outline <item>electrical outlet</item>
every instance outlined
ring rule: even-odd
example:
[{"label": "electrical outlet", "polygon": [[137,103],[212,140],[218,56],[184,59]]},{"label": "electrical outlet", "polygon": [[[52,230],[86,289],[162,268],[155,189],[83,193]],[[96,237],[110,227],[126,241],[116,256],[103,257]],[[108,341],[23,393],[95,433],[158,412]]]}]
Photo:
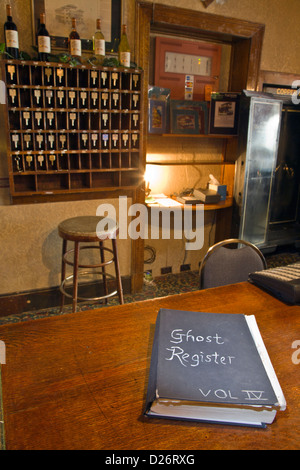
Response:
[{"label": "electrical outlet", "polygon": [[172,267],[168,266],[170,267],[167,267],[161,268],[161,274],[165,274],[172,273]]},{"label": "electrical outlet", "polygon": [[180,272],[191,270],[191,265],[189,264],[182,264],[180,267]]}]

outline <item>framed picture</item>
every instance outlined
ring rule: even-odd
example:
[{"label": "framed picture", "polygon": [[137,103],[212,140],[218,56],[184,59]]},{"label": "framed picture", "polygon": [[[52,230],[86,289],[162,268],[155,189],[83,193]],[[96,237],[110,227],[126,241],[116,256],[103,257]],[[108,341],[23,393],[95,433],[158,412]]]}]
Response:
[{"label": "framed picture", "polygon": [[36,34],[38,30],[40,22],[40,14],[44,12],[46,16],[46,27],[51,37],[51,45],[52,49],[68,49],[68,38],[71,31],[71,19],[74,17],[77,21],[77,31],[81,39],[83,51],[92,51],[93,47],[93,41],[92,39],[96,29],[96,19],[101,18],[101,29],[106,41],[106,52],[115,52],[120,38],[121,16],[121,0],[76,0],[76,2],[71,3],[65,0],[32,0],[33,30],[33,40],[36,45]]},{"label": "framed picture", "polygon": [[208,134],[208,116],[207,103],[202,101],[180,100],[170,100],[171,114],[174,109],[195,110],[198,114],[198,132],[196,133],[203,134]]},{"label": "framed picture", "polygon": [[148,128],[149,133],[162,134],[167,132],[167,105],[166,101],[150,99],[149,101]]},{"label": "framed picture", "polygon": [[238,131],[239,108],[239,104],[240,94],[236,93],[212,93],[211,97],[210,118],[210,134],[231,135],[237,135]]},{"label": "framed picture", "polygon": [[183,109],[171,109],[171,133],[178,134],[199,134],[199,126],[198,115],[197,111],[193,110]]}]

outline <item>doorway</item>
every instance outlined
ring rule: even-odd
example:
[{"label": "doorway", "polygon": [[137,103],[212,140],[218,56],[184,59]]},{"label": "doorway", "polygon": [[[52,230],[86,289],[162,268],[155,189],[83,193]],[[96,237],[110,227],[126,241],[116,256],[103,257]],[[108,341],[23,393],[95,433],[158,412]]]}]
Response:
[{"label": "doorway", "polygon": [[[144,70],[144,103],[147,103],[147,97],[150,66],[149,62],[150,54],[150,43],[151,33],[174,35],[179,35],[184,38],[211,41],[215,41],[221,44],[231,45],[231,56],[228,83],[228,90],[237,92],[246,89],[253,90],[257,89],[264,32],[264,25],[247,21],[170,6],[146,2],[139,0],[136,3],[136,62]],[[135,249],[134,284],[137,289],[142,288],[144,267],[143,260],[144,246],[143,239],[135,240]],[[144,158],[142,165],[145,170],[146,154],[147,116],[148,106],[144,106],[143,118],[144,136],[141,146]],[[144,198],[144,192],[142,187],[136,199],[142,202]]]}]

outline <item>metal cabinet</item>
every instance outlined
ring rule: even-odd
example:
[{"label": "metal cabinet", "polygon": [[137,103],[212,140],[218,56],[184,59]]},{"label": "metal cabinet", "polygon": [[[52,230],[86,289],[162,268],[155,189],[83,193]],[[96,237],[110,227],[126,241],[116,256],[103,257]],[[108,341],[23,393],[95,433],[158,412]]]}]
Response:
[{"label": "metal cabinet", "polygon": [[274,183],[279,141],[282,109],[282,101],[264,96],[255,92],[244,91],[241,97],[238,156],[236,164],[236,171],[234,193],[234,221],[233,225],[235,233],[238,237],[251,242],[260,247],[268,246],[268,232],[272,191]]}]

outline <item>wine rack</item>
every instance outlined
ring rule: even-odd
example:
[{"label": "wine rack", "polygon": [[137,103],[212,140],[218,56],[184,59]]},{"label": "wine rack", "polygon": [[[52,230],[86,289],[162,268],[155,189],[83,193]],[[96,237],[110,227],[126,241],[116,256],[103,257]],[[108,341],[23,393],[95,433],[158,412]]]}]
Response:
[{"label": "wine rack", "polygon": [[6,81],[7,99],[7,136],[9,180],[13,202],[25,196],[37,196],[130,189],[137,187],[142,181],[141,149],[142,131],[142,70],[136,69],[84,66],[73,66],[62,64],[9,60],[3,62],[3,75]]}]

